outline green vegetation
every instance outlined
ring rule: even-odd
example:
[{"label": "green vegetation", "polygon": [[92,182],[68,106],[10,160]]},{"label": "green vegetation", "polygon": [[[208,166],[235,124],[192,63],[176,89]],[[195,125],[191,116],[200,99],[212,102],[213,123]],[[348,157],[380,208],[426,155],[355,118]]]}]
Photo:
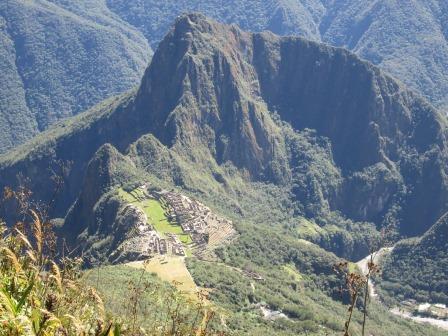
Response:
[{"label": "green vegetation", "polygon": [[[315,277],[310,272],[305,279],[298,283],[286,272],[281,265],[273,265],[266,261],[266,266],[260,266],[252,263],[249,259],[242,260],[243,267],[247,267],[263,276],[264,281],[257,281],[244,274],[237,268],[215,263],[205,262],[194,259],[188,259],[187,265],[197,284],[208,289],[211,301],[224,308],[226,313],[226,323],[230,331],[237,335],[244,334],[258,336],[261,332],[265,335],[334,335],[343,334],[343,328],[347,309],[346,305],[337,300],[333,300],[328,296],[325,282],[331,279],[332,275],[321,274]],[[369,315],[367,323],[367,333],[385,336],[396,335],[444,335],[443,331],[431,327],[416,324],[393,316],[379,304],[372,302],[369,308]],[[263,319],[259,305],[267,306],[270,310],[280,310],[287,315],[289,319],[280,319],[273,321]],[[361,331],[362,317],[361,313],[356,308],[351,328],[351,335],[360,335]],[[310,262],[318,255],[310,255],[300,260]],[[248,251],[241,249],[241,256]]]},{"label": "green vegetation", "polygon": [[187,245],[192,244],[193,241],[192,240],[191,236],[188,234],[177,234],[178,238],[179,236],[180,241]]},{"label": "green vegetation", "polygon": [[163,237],[168,233],[174,234],[178,237],[180,241],[186,245],[192,244],[192,240],[190,235],[183,232],[182,227],[177,222],[168,220],[166,213],[167,209],[163,199],[159,200],[145,197],[139,189],[134,189],[129,192],[126,191],[122,188],[118,188],[118,195],[126,201],[126,202],[135,204],[143,210],[147,217],[149,222],[159,234]]},{"label": "green vegetation", "polygon": [[185,265],[185,262],[183,258],[168,256],[158,256],[144,262],[134,262],[128,263],[129,266],[143,269],[153,274],[155,274],[161,279],[176,286],[181,292],[186,294],[190,297],[195,297],[199,291],[191,275]]},{"label": "green vegetation", "polygon": [[[123,265],[119,266],[108,266],[88,271],[83,278],[83,282],[97,289],[104,301],[108,313],[114,316],[119,316],[121,321],[129,323],[131,320],[149,335],[193,335],[203,322],[203,318],[211,318],[209,325],[216,331],[223,327],[218,324],[219,314],[209,317],[210,312],[215,312],[214,308],[207,303],[204,294],[200,292],[184,295],[188,293],[176,289],[177,282],[172,283],[161,280],[158,273],[151,271]],[[177,333],[172,333],[170,329],[173,321],[171,315],[176,314],[176,318],[179,323]],[[213,334],[205,331],[209,335]]]},{"label": "green vegetation", "polygon": [[[58,217],[63,217],[79,194],[80,180],[86,165],[100,146],[109,142],[116,146],[142,179],[148,178],[160,187],[177,186],[197,196],[224,213],[253,222],[274,223],[281,225],[285,233],[302,239],[297,218],[309,219],[325,231],[308,239],[326,249],[346,258],[359,259],[366,255],[373,240],[379,237],[377,228],[390,224],[405,226],[402,232],[423,231],[426,225],[421,211],[410,204],[422,204],[428,216],[437,216],[439,202],[423,202],[425,192],[405,193],[412,188],[424,189],[430,185],[440,189],[440,198],[447,191],[442,172],[445,158],[440,150],[440,159],[430,166],[422,164],[438,154],[437,150],[419,152],[414,145],[423,141],[425,148],[430,148],[440,136],[445,122],[423,101],[413,96],[409,102],[394,93],[400,86],[373,67],[345,51],[295,39],[281,39],[265,35],[258,37],[265,41],[266,55],[277,52],[281,44],[295,52],[301,50],[311,53],[299,70],[312,66],[329,83],[338,78],[338,85],[322,87],[322,81],[302,81],[308,74],[299,72],[293,83],[306,83],[308,89],[316,93],[316,97],[332,97],[331,102],[313,97],[295,97],[304,90],[283,93],[295,99],[285,101],[279,94],[272,98],[279,103],[277,111],[267,111],[267,105],[257,104],[252,127],[260,130],[256,138],[243,139],[236,123],[229,123],[220,131],[206,118],[191,118],[191,110],[200,115],[209,111],[219,111],[216,100],[210,100],[201,108],[189,105],[190,99],[170,110],[151,103],[160,100],[164,92],[142,90],[147,83],[164,79],[156,88],[180,88],[167,72],[178,68],[180,62],[194,73],[203,68],[187,62],[187,55],[175,60],[167,46],[178,43],[179,36],[170,34],[153,64],[154,70],[148,71],[141,90],[110,104],[110,111],[100,109],[68,123],[65,132],[62,125],[54,132],[41,137],[41,141],[10,155],[1,162],[3,182],[15,179],[17,167],[27,167],[25,173],[34,181],[39,180],[44,186],[49,181],[47,161],[60,156],[75,163],[66,181],[69,186],[58,203]],[[401,136],[402,132],[388,134],[388,141],[381,141],[369,131],[370,121],[356,117],[361,109],[369,116],[380,112],[375,105],[367,105],[364,96],[370,96],[378,89],[363,85],[364,78],[362,74],[378,77],[376,83],[391,83],[381,86],[387,96],[395,97],[395,103],[387,105],[389,111],[382,111],[385,120],[378,127],[385,131],[392,120],[405,118],[411,108],[412,123],[416,128],[412,139]],[[240,93],[227,99],[246,107],[246,102],[237,100],[244,96],[253,103],[260,99],[270,101],[265,92],[284,92],[278,81],[268,83],[274,90],[263,90],[259,98],[246,92],[249,78],[230,78]],[[219,28],[215,35],[196,33],[196,38],[210,48],[201,57],[206,58],[223,47],[219,34],[228,30]],[[333,71],[316,68],[316,57],[335,69],[346,69],[353,77],[349,82],[340,78]],[[380,153],[396,153],[401,157],[386,159],[402,160],[399,166],[386,165]],[[204,94],[213,82],[208,73],[203,73],[199,84]],[[301,119],[308,121],[303,125],[298,125],[292,112],[300,102]],[[297,64],[285,57],[277,70],[295,68]],[[225,136],[235,144],[222,156]],[[197,94],[182,86],[182,97],[188,97]],[[383,144],[371,155],[365,152],[377,143]],[[185,138],[164,139],[178,133],[181,128]],[[51,192],[44,190],[36,198],[46,199]],[[97,222],[96,214],[89,213],[89,223]],[[253,71],[261,71],[256,64],[248,64]],[[167,125],[165,129],[152,129],[153,125]],[[195,134],[197,129],[206,129],[211,132]],[[285,83],[291,78],[287,77],[293,70],[283,74]],[[326,105],[337,106],[337,110],[327,110]],[[114,127],[127,122],[127,129]],[[172,117],[173,123],[167,123],[168,113]],[[166,75],[155,75],[156,68]],[[426,128],[430,134],[416,132]],[[147,111],[146,106],[154,106],[154,111]],[[270,151],[275,148],[275,156],[271,158]],[[346,144],[357,144],[351,150]],[[163,145],[175,141],[172,147]],[[236,143],[246,143],[237,149]],[[187,29],[178,22],[180,30]],[[397,129],[409,127],[399,124]],[[198,16],[194,20],[206,20]],[[146,120],[149,115],[155,120]],[[356,64],[355,71],[350,64]]]},{"label": "green vegetation", "polygon": [[[56,335],[79,336],[89,335],[96,336],[167,336],[218,335],[219,325],[215,308],[207,302],[203,293],[199,292],[189,298],[170,284],[161,280],[155,275],[146,271],[124,266],[103,267],[83,272],[81,268],[83,262],[81,258],[72,259],[65,257],[59,259],[55,258],[56,238],[52,229],[52,224],[44,219],[45,214],[31,207],[29,200],[30,193],[25,188],[18,191],[6,189],[2,200],[13,199],[19,203],[22,219],[9,229],[0,220],[0,335],[9,336],[31,335],[52,336]],[[166,271],[169,267],[185,275],[179,278],[196,290],[195,285],[180,258],[173,258],[173,262],[181,261],[184,268],[174,265],[165,266],[165,275],[176,276]]]},{"label": "green vegetation", "polygon": [[150,199],[144,201],[140,203],[144,210],[147,215],[150,222],[154,227],[156,231],[162,234],[171,233],[178,235],[182,235],[183,231],[181,227],[178,223],[169,221],[165,214],[165,209],[162,208],[161,204],[158,200]]},{"label": "green vegetation", "polygon": [[283,268],[287,273],[291,275],[293,279],[297,282],[299,282],[303,280],[303,275],[301,275],[299,271],[296,269],[294,265],[284,265]]},{"label": "green vegetation", "polygon": [[357,265],[356,264],[352,262],[348,262],[348,271],[351,273],[356,273],[358,272],[359,274],[359,269]]},{"label": "green vegetation", "polygon": [[[187,258],[187,265],[198,286],[208,288],[210,292],[210,299],[232,312],[228,322],[230,327],[240,332],[247,331],[256,335],[256,330],[265,330],[266,335],[276,335],[280,332],[284,335],[306,334],[310,335],[343,334],[344,323],[347,312],[347,302],[339,292],[339,288],[344,285],[343,280],[338,278],[333,269],[338,260],[334,255],[323,250],[314,244],[302,243],[273,232],[272,228],[268,229],[245,224],[240,230],[240,237],[235,243],[217,252],[224,264],[211,263]],[[369,306],[369,314],[366,331],[376,335],[426,335],[430,329],[437,334],[442,335],[442,331],[406,321],[393,316],[380,304],[372,301]],[[259,304],[265,305],[271,309],[283,311],[291,320],[280,319],[274,322],[264,320],[260,315]],[[360,335],[362,321],[361,310],[355,309],[351,330],[353,335]],[[285,264],[296,272],[300,270],[301,281],[297,281],[290,273],[285,271]],[[242,271],[249,270],[261,275],[264,280],[256,281]]]},{"label": "green vegetation", "polygon": [[[215,335],[222,331],[230,335],[256,335],[262,332],[267,335],[323,335],[341,331],[341,320],[346,308],[343,304],[332,300],[325,293],[331,290],[332,285],[328,286],[335,279],[328,266],[335,257],[316,247],[304,249],[304,245],[288,239],[283,245],[275,244],[274,259],[254,258],[256,248],[269,249],[269,243],[264,239],[265,231],[250,227],[254,234],[244,234],[238,244],[226,247],[219,253],[228,264],[205,262],[188,258],[188,267],[192,271],[196,285],[179,258],[145,264],[141,262],[142,269],[126,266],[109,266],[92,269],[81,274],[79,267],[81,261],[65,259],[60,267],[46,253],[52,250],[52,237],[49,223],[41,222],[35,212],[31,211],[33,221],[19,224],[28,225],[33,236],[27,237],[19,231],[8,231],[2,226],[2,236],[0,240],[1,293],[0,298],[0,335],[18,335],[26,334],[54,335],[56,330],[75,336],[84,334],[107,335],[111,326],[122,335],[179,335]],[[396,321],[378,306],[374,305],[369,319],[371,328],[379,335],[410,335],[442,335],[436,330],[403,322],[397,330]],[[272,309],[281,309],[289,318],[271,322],[262,318],[258,304],[266,305]],[[300,267],[308,276],[298,283],[288,272],[284,272],[285,264],[291,269]],[[254,280],[247,274],[248,270],[260,274],[264,280]],[[360,317],[355,317],[353,332],[359,332]],[[197,284],[206,290],[193,296]],[[281,238],[274,235],[274,244]],[[8,195],[21,195],[8,191]],[[162,280],[174,281],[172,285]],[[27,328],[34,328],[30,334]],[[39,272],[47,268],[47,273]],[[210,300],[219,306],[211,305]]]},{"label": "green vegetation", "polygon": [[306,240],[318,240],[324,233],[325,235],[325,230],[313,222],[304,218],[299,218],[299,220],[297,226],[297,232],[300,237]]},{"label": "green vegetation", "polygon": [[[134,28],[120,20],[101,2],[87,4],[79,1],[43,1],[32,0],[23,2],[3,2],[0,6],[0,56],[3,79],[0,84],[0,153],[19,145],[37,133],[46,129],[58,120],[80,113],[112,95],[123,93],[137,85],[151,56],[151,51],[145,38]],[[67,46],[61,49],[61,45]]]},{"label": "green vegetation", "polygon": [[[49,129],[37,135],[27,142],[15,148],[15,150],[2,155],[0,160],[3,165],[10,165],[24,159],[33,160],[37,160],[45,156],[50,152],[54,150],[57,140],[63,138],[68,134],[72,135],[89,130],[89,125],[97,123],[99,120],[108,118],[112,112],[124,105],[132,98],[134,91],[130,91],[123,94],[106,99],[102,101],[90,109],[71,118],[68,118],[56,123]],[[47,164],[52,165],[51,159],[48,159]],[[92,149],[92,156],[97,149]]]},{"label": "green vegetation", "polygon": [[[155,188],[174,189],[196,198],[219,214],[232,220],[238,232],[238,239],[216,250],[215,263],[186,258],[186,265],[171,265],[161,262],[150,266],[162,279],[174,275],[186,280],[189,271],[192,276],[186,286],[206,288],[211,300],[227,314],[216,326],[234,334],[309,335],[337,334],[343,330],[349,300],[338,291],[346,283],[334,273],[333,267],[342,257],[354,260],[366,255],[379,237],[379,228],[391,224],[397,234],[424,230],[432,218],[444,209],[448,186],[444,171],[447,162],[445,137],[446,121],[432,107],[370,64],[360,60],[346,51],[294,38],[283,39],[267,34],[253,36],[207,20],[199,15],[182,16],[156,54],[139,90],[112,100],[50,131],[28,146],[1,159],[0,183],[14,180],[19,171],[30,178],[36,198],[53,202],[52,173],[46,165],[54,158],[74,163],[63,177],[65,184],[56,196],[54,216],[66,219],[59,231],[68,244],[86,257],[90,267],[106,261],[111,263],[142,258],[141,249],[129,255],[113,257],[123,239],[132,236],[137,216],[126,206],[130,201],[146,213],[151,224],[162,232],[179,229],[179,225],[167,222],[162,201],[141,199],[141,193],[134,188],[147,181]],[[436,330],[394,317],[378,304],[372,304],[366,331],[376,335],[438,335]],[[361,302],[351,308],[353,333],[359,333],[363,318]],[[260,307],[284,313],[288,317],[269,322],[262,317]],[[386,104],[380,106],[370,99],[379,95]],[[427,201],[427,192],[435,198]]]},{"label": "green vegetation", "polygon": [[422,303],[428,302],[448,304],[448,215],[444,215],[423,237],[416,239],[410,239],[399,242],[394,248],[390,254],[385,257],[382,263],[382,280],[380,283],[380,293],[384,299],[388,304],[393,305],[407,299],[414,299]]},{"label": "green vegetation", "polygon": [[131,193],[126,191],[122,188],[119,188],[118,191],[118,195],[126,201],[126,202],[131,203],[138,202],[137,198]]},{"label": "green vegetation", "polygon": [[[23,232],[18,230],[9,231],[5,228],[4,223],[0,223],[0,335],[9,335],[13,336],[26,335],[55,335],[59,333],[67,335],[106,335],[107,327],[107,320],[104,314],[104,308],[102,300],[92,288],[84,285],[78,281],[80,260],[63,260],[62,265],[58,265],[47,253],[53,249],[54,239],[48,227],[48,223],[43,222],[33,209],[27,213],[32,219],[28,227],[23,227]],[[32,231],[28,238],[24,233],[26,229]]]},{"label": "green vegetation", "polygon": [[[190,12],[201,12],[222,22],[235,23],[244,29],[255,31],[269,30],[279,35],[298,35],[309,39],[347,48],[389,72],[411,87],[420,91],[436,105],[447,108],[447,77],[445,69],[447,61],[446,16],[447,8],[443,0],[430,5],[421,0],[406,4],[382,3],[366,12],[368,1],[361,2],[349,1],[345,3],[316,1],[312,3],[285,2],[277,0],[268,2],[235,0],[225,3],[215,0],[182,2],[170,0],[162,3],[152,0],[141,0],[130,3],[126,0],[108,0],[104,2],[52,1],[7,2],[0,7],[0,56],[4,78],[0,91],[0,153],[18,145],[57,120],[80,112],[111,95],[124,92],[138,83],[151,56],[150,43],[155,49],[179,14]],[[62,51],[57,47],[62,44],[70,46]],[[431,57],[435,49],[439,57]],[[29,17],[40,18],[30,22]],[[355,21],[346,19],[356,17]]]}]

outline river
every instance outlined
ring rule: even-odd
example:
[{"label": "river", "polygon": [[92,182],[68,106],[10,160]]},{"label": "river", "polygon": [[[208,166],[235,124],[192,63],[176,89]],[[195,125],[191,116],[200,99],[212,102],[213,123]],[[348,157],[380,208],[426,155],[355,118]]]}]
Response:
[{"label": "river", "polygon": [[[396,307],[391,309],[390,308],[390,312],[395,315],[399,316],[403,318],[410,319],[416,322],[421,323],[427,323],[436,326],[445,330],[448,330],[448,320],[444,320],[427,317],[413,315],[409,312],[403,311]],[[369,255],[364,258],[356,263],[359,268],[363,274],[368,274],[368,263],[371,259],[372,255]],[[393,246],[388,248],[383,248],[373,254],[375,263],[379,263],[378,262],[384,254],[389,252],[393,250]],[[375,299],[380,302],[378,295],[375,288],[375,284],[371,279],[369,282],[369,294],[371,298]]]}]

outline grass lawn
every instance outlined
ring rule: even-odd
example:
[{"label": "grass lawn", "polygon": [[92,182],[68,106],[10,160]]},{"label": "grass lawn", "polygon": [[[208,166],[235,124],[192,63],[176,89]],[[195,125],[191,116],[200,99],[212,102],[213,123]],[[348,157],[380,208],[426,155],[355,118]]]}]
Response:
[{"label": "grass lawn", "polygon": [[174,283],[179,290],[188,294],[195,295],[198,289],[193,279],[184,262],[184,258],[167,256],[158,256],[151,259],[145,264],[140,261],[128,263],[129,266],[137,268],[143,268],[147,271],[156,273],[159,278],[170,283]]},{"label": "grass lawn", "polygon": [[169,221],[165,214],[165,209],[166,205],[165,200],[147,199],[140,201],[136,198],[144,194],[139,190],[135,190],[129,193],[121,188],[119,190],[119,195],[126,201],[134,204],[143,210],[147,216],[149,222],[153,225],[155,230],[163,237],[168,233],[176,234],[179,239],[183,244],[188,245],[192,243],[192,240],[190,235],[183,232],[182,227],[178,223]]},{"label": "grass lawn", "polygon": [[184,234],[179,234],[177,235],[180,241],[187,245],[191,244],[193,242],[190,235],[188,234],[182,233]]},{"label": "grass lawn", "polygon": [[159,201],[152,199],[147,199],[140,203],[140,204],[147,216],[152,225],[154,226],[155,230],[162,234],[169,233],[177,234],[178,235],[182,235],[183,231],[180,225],[176,223],[171,223],[165,215],[165,211],[161,205]]}]

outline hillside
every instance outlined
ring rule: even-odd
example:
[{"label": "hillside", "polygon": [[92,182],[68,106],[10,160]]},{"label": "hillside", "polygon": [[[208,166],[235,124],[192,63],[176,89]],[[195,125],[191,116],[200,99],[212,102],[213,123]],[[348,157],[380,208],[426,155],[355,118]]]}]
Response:
[{"label": "hillside", "polygon": [[[446,120],[431,105],[377,68],[347,51],[295,37],[280,37],[270,33],[247,33],[234,26],[222,25],[197,13],[179,17],[156,51],[138,89],[105,101],[86,112],[65,120],[0,159],[0,187],[25,183],[33,192],[34,198],[48,203],[55,197],[53,217],[65,219],[58,233],[93,265],[146,259],[149,244],[156,240],[156,250],[162,251],[169,242],[181,274],[192,276],[196,285],[210,290],[210,298],[230,315],[228,327],[236,333],[295,334],[299,333],[323,334],[325,329],[340,333],[345,309],[337,290],[341,284],[331,268],[339,257],[357,259],[367,254],[382,226],[393,225],[398,236],[419,234],[427,230],[439,215],[447,211],[447,165]],[[191,205],[187,209],[210,208],[204,218],[211,214],[229,232],[229,222],[235,230],[222,244],[217,244],[208,226],[190,234],[178,229],[185,223],[182,214],[176,213],[180,198]],[[392,317],[384,308],[374,304],[369,329],[380,335],[430,335],[434,330]],[[271,323],[260,316],[260,308],[287,313],[290,318]],[[60,171],[65,183],[55,196],[53,173]],[[358,315],[353,328],[359,331],[360,319]],[[163,272],[163,260],[154,272]]]},{"label": "hillside", "polygon": [[447,280],[448,276],[448,216],[444,215],[421,238],[408,240],[399,243],[383,262],[383,280],[380,287],[396,300],[401,301],[408,299],[414,299],[419,302],[448,303],[448,284]]},{"label": "hillside", "polygon": [[108,97],[128,90],[138,83],[151,55],[150,49],[144,37],[134,29],[108,10],[103,3],[95,1],[86,1],[81,4],[76,4],[71,1],[5,1],[0,4],[0,65],[3,75],[0,87],[0,154],[22,143],[58,120],[81,112]]},{"label": "hillside", "polygon": [[282,35],[295,35],[349,49],[361,57],[370,61],[421,93],[436,106],[448,112],[448,57],[447,24],[448,6],[444,0],[423,1],[370,1],[366,0],[332,1],[319,0],[305,1],[246,1],[236,0],[223,2],[214,0],[200,1],[166,1],[140,0],[130,3],[126,0],[107,0],[107,6],[124,20],[134,26],[144,34],[154,48],[161,41],[172,21],[176,16],[186,12],[198,11],[225,23],[235,23],[244,29],[257,32],[267,30]]}]

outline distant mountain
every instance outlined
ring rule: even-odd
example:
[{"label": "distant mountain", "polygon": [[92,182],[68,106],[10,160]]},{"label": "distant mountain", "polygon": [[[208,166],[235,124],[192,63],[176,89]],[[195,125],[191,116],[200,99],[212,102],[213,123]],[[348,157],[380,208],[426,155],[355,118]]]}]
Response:
[{"label": "distant mountain", "polygon": [[404,241],[399,243],[385,260],[382,266],[383,270],[381,286],[388,294],[397,299],[403,300],[412,298],[419,302],[448,303],[448,214],[444,214],[436,223],[433,227],[420,238],[416,238]]},{"label": "distant mountain", "polygon": [[42,0],[22,1],[13,0],[0,2],[0,67],[3,75],[0,85],[0,153],[23,142],[58,120],[81,112],[109,96],[129,90],[138,83],[151,55],[151,51],[145,38],[134,29],[108,10],[103,3],[96,1],[85,1],[81,3],[70,1],[46,1]]},{"label": "distant mountain", "polygon": [[[32,189],[35,199],[50,202],[55,197],[53,217],[65,219],[58,231],[69,245],[94,264],[109,261],[113,248],[130,227],[129,220],[138,217],[125,211],[127,204],[120,195],[121,190],[134,190],[143,184],[167,190],[176,190],[196,198],[235,223],[238,239],[215,252],[218,263],[187,257],[187,265],[199,287],[211,288],[211,298],[230,314],[227,326],[237,334],[245,333],[277,335],[279,328],[288,336],[310,331],[317,335],[323,327],[334,333],[341,331],[341,318],[347,311],[337,290],[341,284],[331,268],[339,257],[357,259],[367,254],[381,227],[392,224],[401,236],[424,233],[447,208],[448,182],[446,178],[448,151],[446,119],[428,103],[376,67],[348,51],[296,37],[280,37],[268,32],[252,34],[211,20],[199,14],[180,16],[159,46],[137,89],[106,100],[86,112],[60,122],[0,159],[0,187],[23,183]],[[385,309],[374,303],[368,326],[379,335],[431,335],[435,330],[392,318]],[[289,314],[291,319],[273,322],[263,320],[254,310],[260,303]],[[54,172],[60,172],[64,180],[63,188],[54,194]],[[242,275],[243,270],[253,270],[265,280],[257,281]]]},{"label": "distant mountain", "polygon": [[139,0],[131,2],[127,0],[107,0],[107,6],[125,20],[140,30],[155,48],[165,34],[169,26],[176,16],[186,12],[198,11],[226,23],[235,23],[244,29],[252,31],[268,30],[281,35],[298,35],[312,40],[319,41],[351,50],[361,57],[372,62],[402,81],[410,87],[419,91],[436,106],[448,111],[448,4],[445,0],[389,1],[349,0],[345,1],[311,0],[284,1],[278,0],[262,1],[244,0],[220,1],[215,0],[195,1],[170,1]]}]

